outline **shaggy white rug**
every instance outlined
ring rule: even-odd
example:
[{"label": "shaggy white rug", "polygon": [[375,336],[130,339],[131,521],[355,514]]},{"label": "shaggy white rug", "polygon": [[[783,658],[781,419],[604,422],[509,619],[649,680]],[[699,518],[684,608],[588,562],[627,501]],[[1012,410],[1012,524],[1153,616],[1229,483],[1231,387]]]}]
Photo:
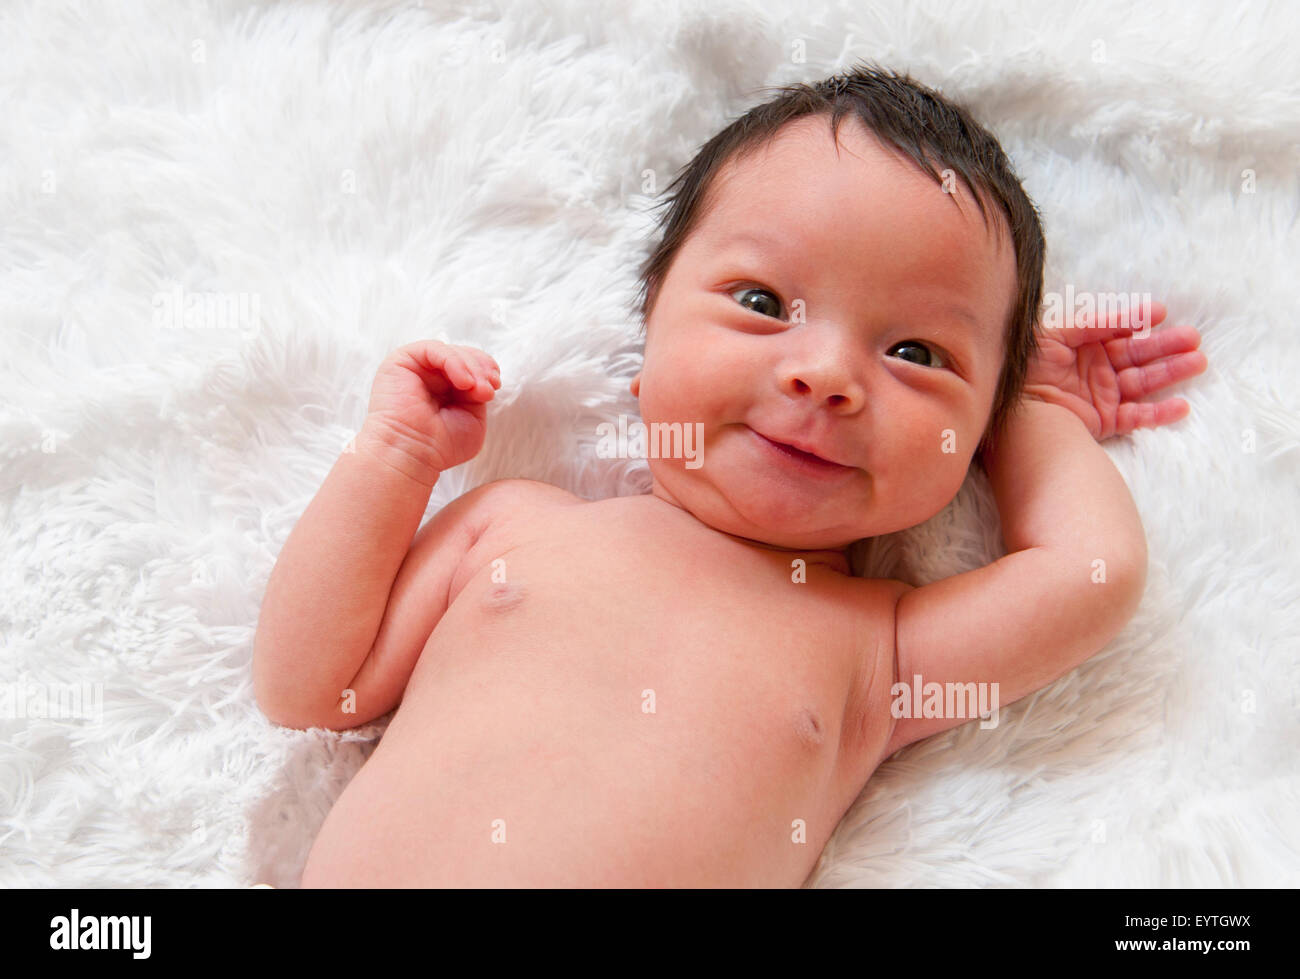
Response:
[{"label": "shaggy white rug", "polygon": [[[814,886],[1300,885],[1297,587],[1300,351],[1296,307],[1300,11],[1286,4],[997,4],[802,0],[612,3],[52,4],[32,0],[0,6],[0,322],[3,326],[0,612],[0,886],[294,886],[314,833],[383,730],[379,724],[342,734],[277,729],[254,706],[250,646],[266,580],[286,536],[362,418],[374,369],[392,347],[430,334],[488,349],[504,373],[483,454],[439,483],[429,513],[477,483],[508,475],[548,480],[591,498],[646,491],[645,463],[596,458],[596,424],[636,410],[626,386],[638,363],[633,274],[648,245],[650,199],[709,135],[759,98],[759,86],[821,78],[859,58],[902,69],[966,102],[1001,138],[1044,213],[1050,249],[1047,289],[1149,292],[1202,332],[1210,371],[1180,388],[1193,414],[1178,425],[1107,443],[1137,500],[1150,541],[1150,580],[1139,614],[1104,654],[1003,714],[994,731],[971,724],[900,751],[870,782],[809,881]],[[972,476],[953,505],[923,527],[879,541],[870,560],[918,583],[971,568],[1000,554],[995,511],[982,480]]]}]

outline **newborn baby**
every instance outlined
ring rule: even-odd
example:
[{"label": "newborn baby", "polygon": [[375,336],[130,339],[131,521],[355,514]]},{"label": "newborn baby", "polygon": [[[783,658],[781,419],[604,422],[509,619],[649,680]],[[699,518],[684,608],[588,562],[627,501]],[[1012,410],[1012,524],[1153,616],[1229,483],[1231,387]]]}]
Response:
[{"label": "newborn baby", "polygon": [[[380,366],[354,452],[343,453],[287,541],[268,584],[253,651],[256,700],[270,720],[293,727],[354,728],[399,707],[377,748],[326,818],[302,873],[303,887],[594,886],[601,887],[800,886],[873,771],[900,747],[971,719],[969,710],[902,710],[895,683],[994,685],[1002,706],[1044,686],[1103,648],[1136,610],[1145,581],[1146,547],[1137,509],[1098,440],[1184,417],[1187,402],[1138,399],[1206,368],[1190,326],[1149,333],[1165,312],[1158,304],[1052,330],[1036,326],[1042,298],[1043,238],[1036,213],[995,140],[959,108],[906,78],[862,67],[814,86],[791,86],[714,137],[676,180],[661,244],[643,269],[644,366],[631,385],[645,423],[701,426],[700,458],[651,458],[651,493],[589,502],[548,483],[506,478],[464,493],[416,532],[439,474],[478,453],[500,369],[484,351],[430,340],[402,346]],[[995,491],[1007,555],[991,565],[926,586],[852,576],[846,551],[853,542],[921,524],[951,502],[977,458]]]}]

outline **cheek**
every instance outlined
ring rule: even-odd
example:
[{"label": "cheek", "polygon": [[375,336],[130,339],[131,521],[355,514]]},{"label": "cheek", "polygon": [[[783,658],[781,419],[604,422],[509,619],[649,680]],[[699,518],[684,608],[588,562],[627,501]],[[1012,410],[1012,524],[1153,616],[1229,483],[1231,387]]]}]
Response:
[{"label": "cheek", "polygon": [[890,447],[890,452],[899,477],[932,504],[937,501],[940,508],[957,493],[965,479],[982,431],[975,422],[969,419],[955,421],[948,412],[924,410],[910,417],[899,415]]},{"label": "cheek", "polygon": [[647,423],[658,420],[664,420],[667,414],[675,410],[673,406],[679,401],[680,374],[665,363],[662,357],[648,357],[643,367],[640,394],[638,399],[642,420]]},{"label": "cheek", "polygon": [[693,351],[680,345],[670,350],[658,352],[647,358],[642,374],[641,394],[639,400],[643,421],[684,422],[702,421],[720,402],[721,389],[717,376],[705,365],[702,351]]}]

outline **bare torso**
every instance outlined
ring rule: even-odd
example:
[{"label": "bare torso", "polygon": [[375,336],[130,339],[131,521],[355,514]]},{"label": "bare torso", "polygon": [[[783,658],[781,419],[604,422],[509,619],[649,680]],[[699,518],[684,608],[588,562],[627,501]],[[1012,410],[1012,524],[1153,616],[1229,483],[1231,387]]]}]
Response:
[{"label": "bare torso", "polygon": [[652,495],[587,502],[552,489],[532,504],[498,520],[476,541],[451,582],[450,605],[426,642],[400,705],[379,745],[332,809],[311,851],[302,879],[303,886],[453,887],[476,886],[799,886],[813,869],[827,840],[880,761],[892,730],[894,587],[809,564],[803,584],[792,581],[794,553],[759,548],[719,533]]}]

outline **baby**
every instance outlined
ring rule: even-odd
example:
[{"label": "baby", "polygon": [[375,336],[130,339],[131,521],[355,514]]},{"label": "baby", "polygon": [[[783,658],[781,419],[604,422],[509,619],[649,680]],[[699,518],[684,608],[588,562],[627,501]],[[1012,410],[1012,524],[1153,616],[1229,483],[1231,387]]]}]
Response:
[{"label": "baby", "polygon": [[[1044,245],[1037,214],[996,141],[961,109],[904,76],[864,67],[813,86],[789,86],[711,139],[674,182],[661,243],[642,269],[645,364],[630,386],[645,422],[698,426],[700,458],[651,458],[651,493],[589,502],[555,486],[520,478],[486,483],[448,504],[416,533],[439,475],[478,453],[500,369],[484,351],[430,340],[401,346],[379,368],[354,452],[343,453],[287,541],[269,580],[254,645],[256,701],[272,721],[294,727],[354,728],[398,708],[381,742],[327,817],[302,872],[302,887],[592,886],[597,887],[800,886],[875,768],[901,747],[970,719],[967,709],[900,709],[895,683],[992,685],[1002,706],[1045,686],[1100,650],[1136,611],[1146,575],[1145,536],[1127,486],[1097,441],[1183,418],[1187,402],[1139,400],[1206,367],[1195,329],[1148,330],[1165,316],[1159,303],[1053,329],[1039,325]],[[846,551],[853,542],[921,524],[953,500],[975,458],[989,475],[1008,555],[988,566],[922,587],[852,575]]]}]

